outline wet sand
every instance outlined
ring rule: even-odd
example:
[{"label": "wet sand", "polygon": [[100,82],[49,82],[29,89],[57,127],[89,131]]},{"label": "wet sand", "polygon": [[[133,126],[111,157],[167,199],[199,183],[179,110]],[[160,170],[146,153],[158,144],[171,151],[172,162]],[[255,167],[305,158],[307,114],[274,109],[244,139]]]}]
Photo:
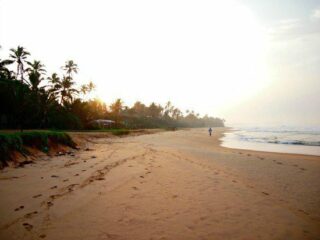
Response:
[{"label": "wet sand", "polygon": [[271,153],[227,148],[221,147],[219,141],[224,129],[215,130],[212,137],[207,136],[206,129],[194,129],[120,138],[92,138],[88,144],[90,151],[75,151],[74,156],[68,155],[52,157],[42,156],[34,163],[21,168],[6,168],[0,172],[0,239],[131,239],[171,239],[176,240],[197,239],[320,239],[320,157],[292,154]]}]

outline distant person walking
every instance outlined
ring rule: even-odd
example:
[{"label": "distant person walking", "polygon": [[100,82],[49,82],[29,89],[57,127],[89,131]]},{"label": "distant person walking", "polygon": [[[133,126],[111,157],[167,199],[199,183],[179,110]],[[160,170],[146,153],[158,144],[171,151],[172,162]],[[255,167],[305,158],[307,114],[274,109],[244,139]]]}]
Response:
[{"label": "distant person walking", "polygon": [[212,130],[213,131],[211,127],[210,127],[208,131],[209,132],[209,136],[213,135],[212,134]]}]

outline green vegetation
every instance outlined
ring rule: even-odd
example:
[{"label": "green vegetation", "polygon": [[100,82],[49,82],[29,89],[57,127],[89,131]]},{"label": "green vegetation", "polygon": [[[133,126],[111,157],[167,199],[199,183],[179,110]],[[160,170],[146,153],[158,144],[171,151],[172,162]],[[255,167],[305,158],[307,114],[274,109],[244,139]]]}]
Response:
[{"label": "green vegetation", "polygon": [[129,130],[125,129],[114,129],[110,131],[112,134],[118,136],[127,135],[131,132]]},{"label": "green vegetation", "polygon": [[[213,127],[224,126],[224,120],[207,116],[201,117],[193,111],[186,111],[185,114],[180,110],[169,102],[164,107],[153,102],[148,106],[138,101],[131,107],[125,106],[122,100],[118,99],[113,103],[108,106],[104,103],[96,99],[90,99],[90,93],[95,90],[95,86],[92,82],[79,86],[77,85],[76,76],[79,70],[78,65],[72,60],[67,61],[62,68],[62,74],[54,73],[48,74],[43,63],[37,60],[30,61],[30,53],[23,47],[19,46],[15,49],[11,49],[9,59],[4,60],[0,56],[0,129],[44,129],[66,129],[70,130],[95,129],[92,125],[92,120],[102,119],[106,119],[115,121],[112,127],[117,128],[136,129],[140,128],[165,128],[174,129],[178,127]],[[125,130],[113,131],[116,135],[126,134]]]},{"label": "green vegetation", "polygon": [[0,167],[6,165],[6,161],[10,159],[10,154],[15,151],[25,154],[27,153],[25,146],[36,148],[44,152],[48,152],[50,147],[50,143],[56,144],[60,144],[68,146],[74,148],[76,145],[72,140],[70,136],[64,132],[46,131],[30,131],[26,132],[4,133],[0,133]]}]

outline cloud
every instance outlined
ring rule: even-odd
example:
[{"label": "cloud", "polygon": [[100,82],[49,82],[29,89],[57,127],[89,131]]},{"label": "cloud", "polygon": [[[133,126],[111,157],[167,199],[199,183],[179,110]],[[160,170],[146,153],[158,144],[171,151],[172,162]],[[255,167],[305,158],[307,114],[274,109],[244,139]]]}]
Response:
[{"label": "cloud", "polygon": [[285,30],[289,30],[294,28],[298,26],[300,22],[300,19],[296,19],[296,18],[294,19],[290,19],[280,20],[278,24],[277,24],[279,29]]},{"label": "cloud", "polygon": [[[319,8],[317,14],[319,14],[319,17],[317,19],[314,17],[312,19],[308,18],[294,19],[284,19],[279,21],[272,25],[270,29],[269,30],[269,36],[273,39],[271,40],[280,41],[287,41],[291,40],[304,39],[316,34],[316,35],[320,35],[320,21],[320,10]],[[315,9],[314,11],[314,15],[315,15]]]},{"label": "cloud", "polygon": [[311,19],[318,19],[319,21],[320,17],[320,7],[318,8],[317,8],[313,10],[311,15]]}]

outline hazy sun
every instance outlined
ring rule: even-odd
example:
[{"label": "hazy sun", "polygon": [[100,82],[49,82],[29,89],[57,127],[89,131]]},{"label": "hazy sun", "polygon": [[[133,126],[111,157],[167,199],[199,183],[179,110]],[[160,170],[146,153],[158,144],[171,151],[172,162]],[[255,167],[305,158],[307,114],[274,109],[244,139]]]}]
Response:
[{"label": "hazy sun", "polygon": [[[100,68],[107,68],[106,74],[111,81],[100,82],[99,96],[107,102],[113,101],[117,97],[122,97],[129,105],[138,99],[147,102],[156,101],[162,103],[170,99],[179,106],[188,106],[196,108],[201,112],[211,109],[218,111],[232,105],[236,102],[243,101],[255,95],[268,84],[265,66],[267,39],[265,31],[250,10],[232,1],[214,2],[207,2],[203,5],[180,2],[174,2],[168,10],[167,4],[161,5],[160,3],[147,11],[142,11],[137,4],[123,11],[119,17],[110,12],[105,13],[116,23],[117,27],[108,24],[104,26],[106,32],[110,33],[111,39],[102,39],[108,48],[108,56]],[[112,84],[113,93],[108,92],[110,84]],[[131,19],[128,22],[122,19]]]}]

